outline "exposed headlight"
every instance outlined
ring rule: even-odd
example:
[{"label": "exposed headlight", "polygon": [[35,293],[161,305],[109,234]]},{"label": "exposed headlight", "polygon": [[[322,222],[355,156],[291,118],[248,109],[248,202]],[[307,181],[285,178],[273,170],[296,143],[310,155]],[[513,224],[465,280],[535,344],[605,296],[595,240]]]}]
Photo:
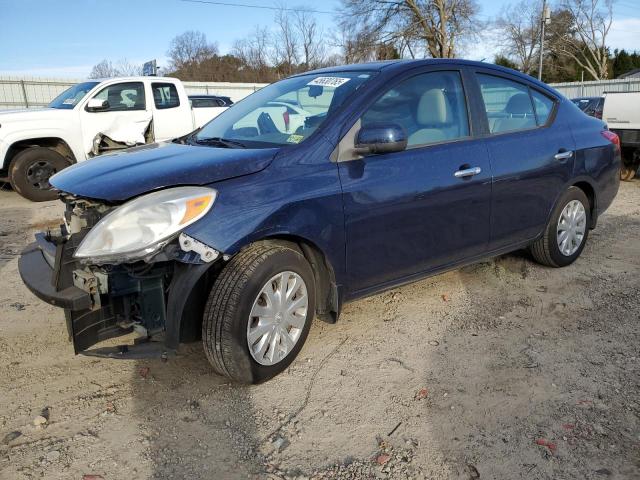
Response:
[{"label": "exposed headlight", "polygon": [[184,228],[202,218],[212,207],[217,195],[215,190],[204,187],[176,187],[155,192],[136,198],[115,209],[99,221],[86,235],[73,256],[82,259],[90,259],[97,262],[113,259],[123,261],[144,257],[156,251]]}]

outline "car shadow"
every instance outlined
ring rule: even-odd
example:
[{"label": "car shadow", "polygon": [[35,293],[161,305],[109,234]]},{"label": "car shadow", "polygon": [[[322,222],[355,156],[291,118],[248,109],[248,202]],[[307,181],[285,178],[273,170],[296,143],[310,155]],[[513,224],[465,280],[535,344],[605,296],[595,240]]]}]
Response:
[{"label": "car shadow", "polygon": [[[187,476],[198,478],[240,478],[273,474],[274,478],[323,477],[370,478],[381,475],[390,478],[589,478],[609,471],[612,478],[629,478],[639,471],[633,460],[633,434],[610,426],[626,422],[638,430],[637,420],[626,410],[623,398],[632,398],[633,370],[611,371],[602,363],[617,351],[633,354],[633,319],[638,307],[637,295],[631,309],[613,298],[625,298],[640,286],[637,269],[620,269],[629,241],[640,228],[638,216],[605,216],[580,260],[566,269],[551,269],[534,264],[525,250],[438,276],[347,305],[338,324],[330,325],[316,321],[301,354],[286,372],[266,383],[250,387],[236,386],[212,373],[199,346],[189,346],[186,355],[165,364],[141,362],[139,368],[148,367],[153,381],[146,380],[136,391],[138,416],[149,431],[149,458],[154,458],[154,477]],[[604,280],[618,284],[615,294],[601,286]],[[612,379],[621,394],[607,394]],[[600,333],[606,331],[608,340],[603,344]],[[610,325],[610,314],[620,321]]]}]

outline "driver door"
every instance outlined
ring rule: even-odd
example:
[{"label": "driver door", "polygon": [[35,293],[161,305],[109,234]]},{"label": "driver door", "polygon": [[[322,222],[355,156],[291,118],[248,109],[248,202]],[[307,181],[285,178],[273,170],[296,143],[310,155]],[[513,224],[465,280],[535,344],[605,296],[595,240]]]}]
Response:
[{"label": "driver door", "polygon": [[97,109],[91,109],[86,105],[81,112],[81,125],[84,151],[88,153],[92,151],[94,146],[94,140],[98,134],[103,134],[115,141],[130,146],[145,143],[145,134],[151,121],[152,115],[146,108],[145,91],[143,82],[123,82],[109,85],[105,87],[91,98],[107,102],[104,107]]},{"label": "driver door", "polygon": [[346,247],[348,275],[352,286],[351,295],[356,296],[472,258],[486,252],[490,233],[491,172],[486,146],[473,137],[461,72],[456,70],[441,70],[414,75],[401,81],[379,97],[341,141],[338,151],[349,151],[349,142],[352,152],[357,131],[371,125],[392,125],[402,127],[408,139],[407,149],[394,153],[338,156],[338,166],[342,185],[347,243]]}]

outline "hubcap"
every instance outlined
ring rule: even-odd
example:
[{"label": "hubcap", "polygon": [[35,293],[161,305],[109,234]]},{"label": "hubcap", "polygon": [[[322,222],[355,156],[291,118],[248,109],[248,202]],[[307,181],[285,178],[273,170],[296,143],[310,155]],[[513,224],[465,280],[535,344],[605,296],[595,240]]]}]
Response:
[{"label": "hubcap", "polygon": [[273,365],[279,362],[287,356],[295,346],[301,336],[306,320],[308,305],[308,298],[306,286],[301,276],[294,272],[286,271],[274,276],[263,286],[254,303],[251,311],[247,327],[247,340],[250,353],[257,362],[263,365]]},{"label": "hubcap", "polygon": [[565,207],[562,212],[558,221],[557,232],[557,242],[560,252],[566,256],[570,256],[574,254],[581,245],[584,239],[586,228],[586,212],[582,203],[577,200],[571,200]]},{"label": "hubcap", "polygon": [[50,187],[49,178],[55,174],[56,170],[52,164],[45,160],[39,160],[30,165],[26,172],[26,177],[30,184],[39,189],[48,190]]}]

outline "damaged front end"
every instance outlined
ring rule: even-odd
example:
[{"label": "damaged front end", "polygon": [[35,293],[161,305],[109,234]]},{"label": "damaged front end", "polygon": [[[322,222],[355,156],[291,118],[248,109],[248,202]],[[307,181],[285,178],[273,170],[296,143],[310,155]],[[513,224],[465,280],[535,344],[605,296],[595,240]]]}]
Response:
[{"label": "damaged front end", "polygon": [[[33,293],[46,302],[64,308],[68,332],[76,353],[123,358],[162,356],[175,352],[180,342],[196,341],[199,336],[204,302],[208,286],[219,268],[219,252],[179,231],[138,251],[117,253],[118,236],[130,234],[122,227],[101,234],[114,251],[111,255],[81,255],[97,240],[86,237],[90,234],[96,238],[95,227],[115,216],[131,214],[121,205],[112,205],[63,193],[60,197],[66,205],[63,223],[57,231],[37,234],[36,241],[24,250],[20,259],[19,268],[23,281]],[[129,343],[89,349],[98,343],[125,335]],[[198,208],[187,203],[186,212],[190,208]],[[149,226],[139,225],[141,232]]]}]

